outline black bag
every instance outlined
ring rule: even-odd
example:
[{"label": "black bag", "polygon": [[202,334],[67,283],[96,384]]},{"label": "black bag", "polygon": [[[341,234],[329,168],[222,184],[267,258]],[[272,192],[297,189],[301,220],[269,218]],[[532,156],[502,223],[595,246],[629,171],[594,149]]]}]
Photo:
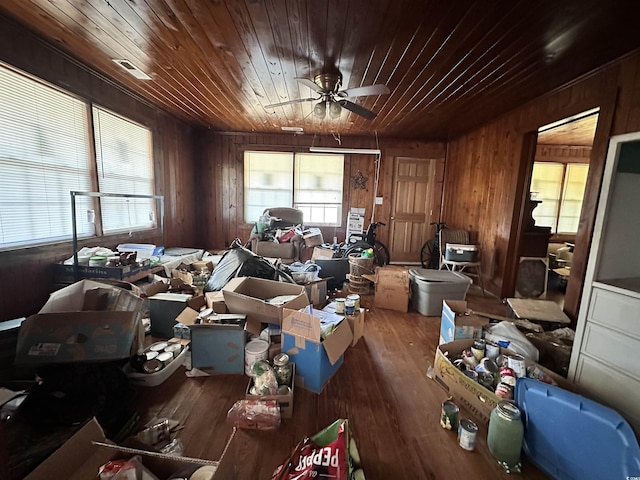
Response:
[{"label": "black bag", "polygon": [[208,280],[204,288],[204,292],[220,291],[232,278],[239,277],[254,277],[295,283],[289,274],[272,264],[267,260],[241,245],[239,239],[236,239],[223,255],[221,259]]}]

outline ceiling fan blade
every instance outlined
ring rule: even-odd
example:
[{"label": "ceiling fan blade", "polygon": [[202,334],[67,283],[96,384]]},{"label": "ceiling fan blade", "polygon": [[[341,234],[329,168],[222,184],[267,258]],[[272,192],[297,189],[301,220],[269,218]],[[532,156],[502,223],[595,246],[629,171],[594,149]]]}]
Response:
[{"label": "ceiling fan blade", "polygon": [[311,80],[309,79],[296,77],[295,80],[296,80],[300,83],[308,87],[317,93],[323,93],[323,90],[315,83]]},{"label": "ceiling fan blade", "polygon": [[353,97],[375,95],[380,95],[389,94],[390,92],[389,88],[385,85],[379,84],[374,85],[366,86],[342,90],[336,93],[337,95],[343,98],[348,97]]},{"label": "ceiling fan blade", "polygon": [[297,99],[284,102],[277,103],[275,104],[265,105],[264,108],[267,109],[283,106],[310,101],[314,101],[319,100],[319,98],[311,97],[309,98]]},{"label": "ceiling fan blade", "polygon": [[342,99],[337,102],[344,108],[348,110],[369,120],[370,120],[376,117],[376,113],[373,112],[361,106],[347,100]]}]

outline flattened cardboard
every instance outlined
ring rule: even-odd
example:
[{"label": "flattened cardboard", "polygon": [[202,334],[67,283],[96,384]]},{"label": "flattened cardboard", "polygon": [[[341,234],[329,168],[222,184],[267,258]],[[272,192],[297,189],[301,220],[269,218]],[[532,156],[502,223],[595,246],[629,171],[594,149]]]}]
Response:
[{"label": "flattened cardboard", "polygon": [[374,304],[375,308],[380,308],[403,312],[407,312],[409,307],[410,286],[409,285],[409,273],[407,267],[391,266],[386,266],[381,268],[376,268]]},{"label": "flattened cardboard", "polygon": [[322,259],[332,259],[335,252],[331,249],[318,247],[316,246],[313,250],[312,257],[311,255],[311,260]]},{"label": "flattened cardboard", "polygon": [[129,358],[138,352],[144,335],[137,312],[91,311],[93,312],[63,312],[32,315],[22,323],[18,336],[15,360],[15,365],[36,365],[79,362],[98,362],[119,360]]},{"label": "flattened cardboard", "polygon": [[[239,277],[231,280],[222,290],[227,308],[231,313],[243,313],[247,315],[247,323],[246,330],[257,335],[261,332],[262,323],[269,323],[281,325],[284,308],[297,310],[306,307],[309,303],[305,288],[299,285],[252,277]],[[265,300],[283,295],[294,295],[292,299],[282,305],[269,304]]]}]

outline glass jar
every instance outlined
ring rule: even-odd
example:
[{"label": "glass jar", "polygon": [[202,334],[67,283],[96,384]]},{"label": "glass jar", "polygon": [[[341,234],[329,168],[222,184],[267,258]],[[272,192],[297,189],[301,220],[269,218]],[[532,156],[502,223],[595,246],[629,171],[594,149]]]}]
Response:
[{"label": "glass jar", "polygon": [[508,473],[517,472],[521,472],[521,467],[520,456],[522,447],[524,428],[521,417],[521,411],[514,403],[507,401],[500,401],[496,407],[491,412],[488,430],[487,443],[489,449],[492,455],[505,470]]},{"label": "glass jar", "polygon": [[284,353],[280,353],[274,357],[273,362],[276,377],[278,381],[278,385],[284,385],[290,387],[292,381],[293,367],[291,363],[289,363],[289,356]]}]

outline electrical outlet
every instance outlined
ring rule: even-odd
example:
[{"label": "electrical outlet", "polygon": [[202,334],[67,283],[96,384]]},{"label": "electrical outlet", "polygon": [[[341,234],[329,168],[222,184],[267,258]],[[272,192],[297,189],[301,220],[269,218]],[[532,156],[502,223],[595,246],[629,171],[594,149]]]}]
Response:
[{"label": "electrical outlet", "polygon": [[375,204],[378,205],[382,205],[383,203],[383,197],[375,197]]}]

